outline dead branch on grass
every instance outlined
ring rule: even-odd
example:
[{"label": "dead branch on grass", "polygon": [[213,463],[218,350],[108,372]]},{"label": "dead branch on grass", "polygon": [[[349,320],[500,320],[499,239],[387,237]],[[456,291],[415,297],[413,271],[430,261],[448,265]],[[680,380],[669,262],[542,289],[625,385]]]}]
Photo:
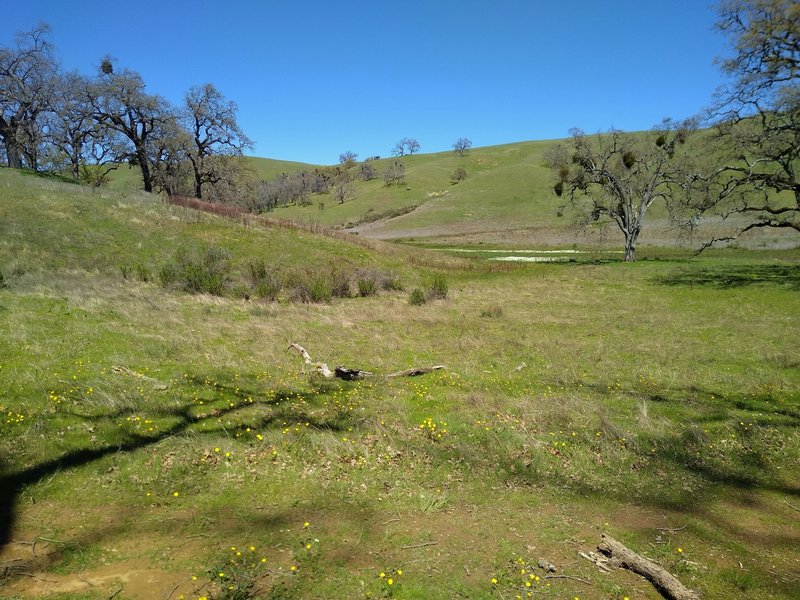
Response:
[{"label": "dead branch on grass", "polygon": [[601,534],[602,541],[597,550],[608,558],[608,564],[615,567],[628,569],[648,579],[664,597],[673,600],[699,600],[699,595],[691,589],[687,588],[676,578],[653,561],[634,552],[616,540],[605,534]]},{"label": "dead branch on grass", "polygon": [[[332,371],[326,363],[314,362],[304,347],[296,343],[291,343],[287,350],[295,349],[303,359],[305,364],[311,366],[314,372],[328,379],[333,378],[337,378],[350,381],[363,379],[368,377],[375,376],[375,373],[370,372],[359,369],[337,366]],[[417,367],[393,373],[386,375],[387,378],[404,377],[412,377],[417,376],[446,368],[442,365],[437,365],[430,367]]]}]

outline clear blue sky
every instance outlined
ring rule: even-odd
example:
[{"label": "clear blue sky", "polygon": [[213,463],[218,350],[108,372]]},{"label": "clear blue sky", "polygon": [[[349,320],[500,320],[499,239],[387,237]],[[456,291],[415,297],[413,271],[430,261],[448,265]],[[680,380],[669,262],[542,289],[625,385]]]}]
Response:
[{"label": "clear blue sky", "polygon": [[240,125],[255,142],[255,155],[323,164],[335,164],[341,151],[352,150],[363,158],[372,155],[388,156],[394,143],[405,136],[418,139],[424,152],[445,151],[459,137],[469,137],[476,147],[524,140],[562,138],[573,125],[592,133],[614,127],[626,130],[648,129],[666,116],[681,118],[695,114],[708,104],[722,77],[713,60],[724,53],[724,41],[714,29],[714,0],[555,0],[408,0],[404,2],[301,0],[278,1],[140,0],[135,2],[29,0],[5,3],[0,30],[0,44],[8,46],[15,31],[29,29],[42,19],[53,27],[53,39],[64,69],[94,74],[103,55],[112,54],[118,67],[141,72],[150,90],[178,104],[189,86],[209,82],[238,104]]}]

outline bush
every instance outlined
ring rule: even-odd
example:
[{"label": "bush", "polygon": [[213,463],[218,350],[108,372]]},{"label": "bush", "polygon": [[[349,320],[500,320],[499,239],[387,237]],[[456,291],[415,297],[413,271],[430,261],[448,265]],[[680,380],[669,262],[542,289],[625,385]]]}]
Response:
[{"label": "bush", "polygon": [[2,271],[0,271],[0,289],[8,288],[8,284]]},{"label": "bush", "polygon": [[202,249],[179,249],[175,256],[173,262],[163,265],[159,272],[159,278],[163,286],[168,287],[175,286],[190,293],[206,293],[214,295],[223,295],[230,282],[230,254],[224,248],[210,247]]},{"label": "bush", "polygon": [[147,266],[137,263],[135,266],[136,273],[139,280],[143,282],[148,282],[152,280],[152,275],[149,268]]},{"label": "bush", "polygon": [[322,273],[314,271],[307,271],[295,274],[292,278],[291,287],[291,298],[295,301],[306,303],[317,303],[328,302],[334,297],[332,282],[328,273]]},{"label": "bush", "polygon": [[415,288],[410,295],[409,300],[409,304],[417,306],[422,305],[427,302],[427,295],[419,288]]},{"label": "bush", "polygon": [[331,293],[333,297],[342,298],[350,298],[352,295],[350,277],[345,271],[339,269],[333,268],[330,273],[330,281]]},{"label": "bush", "polygon": [[460,167],[455,170],[451,176],[451,184],[455,185],[456,184],[464,180],[467,176],[467,171],[462,167]]},{"label": "bush", "polygon": [[375,278],[367,277],[359,277],[356,282],[359,296],[364,297],[377,295],[378,291],[378,284]]},{"label": "bush", "polygon": [[248,265],[249,275],[255,296],[262,300],[275,301],[283,287],[277,269],[267,265],[263,259],[252,260]]},{"label": "bush", "polygon": [[355,275],[355,280],[359,295],[363,297],[375,295],[381,290],[398,290],[402,289],[399,279],[394,273],[377,269],[368,269],[364,268],[356,270]]}]

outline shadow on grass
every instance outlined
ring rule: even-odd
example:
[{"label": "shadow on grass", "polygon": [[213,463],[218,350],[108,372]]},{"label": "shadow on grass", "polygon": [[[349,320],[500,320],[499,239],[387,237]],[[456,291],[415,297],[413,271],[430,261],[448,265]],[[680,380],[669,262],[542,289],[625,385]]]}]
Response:
[{"label": "shadow on grass", "polygon": [[[213,383],[213,389],[206,388],[208,405],[198,405],[190,401],[177,405],[173,404],[149,411],[154,419],[165,419],[172,423],[147,434],[129,431],[122,433],[118,441],[98,447],[76,449],[29,467],[16,470],[10,460],[0,457],[0,549],[10,542],[10,537],[16,518],[16,507],[19,496],[25,488],[54,474],[91,463],[111,454],[130,453],[190,431],[200,435],[214,434],[225,429],[221,422],[217,428],[207,426],[218,423],[222,417],[234,415],[244,416],[241,427],[245,427],[249,419],[252,427],[282,427],[288,425],[301,424],[321,430],[340,431],[347,428],[347,413],[336,412],[329,418],[312,415],[295,404],[310,405],[333,389],[323,385],[307,390],[281,388],[265,396],[264,392],[246,389],[237,385]],[[69,410],[73,417],[96,425],[101,422],[114,422],[134,413],[129,406],[91,415]],[[214,392],[225,395],[227,406],[214,407],[211,403],[220,399],[212,397]],[[255,414],[253,410],[265,407],[269,407],[269,414]]]},{"label": "shadow on grass", "polygon": [[[800,498],[800,488],[797,484],[796,436],[800,423],[800,410],[794,398],[769,393],[728,395],[705,390],[663,390],[658,395],[642,391],[624,392],[602,384],[591,385],[595,394],[630,396],[632,401],[653,400],[651,419],[663,422],[664,417],[674,425],[670,427],[645,428],[638,433],[631,433],[626,426],[619,424],[604,425],[605,416],[583,437],[569,438],[566,447],[546,444],[531,445],[527,451],[520,449],[520,440],[511,436],[503,443],[491,439],[481,451],[472,455],[477,463],[488,459],[509,483],[540,486],[544,483],[587,497],[613,498],[620,502],[700,514],[707,510],[710,502],[726,498],[741,500],[756,492],[765,491],[792,498]],[[460,456],[467,456],[469,449],[459,449]]]},{"label": "shadow on grass", "polygon": [[700,267],[683,269],[654,280],[660,284],[670,286],[705,286],[723,288],[735,288],[758,284],[776,284],[785,286],[793,290],[800,290],[800,265],[790,264],[752,264],[748,265],[722,265],[711,267]]}]

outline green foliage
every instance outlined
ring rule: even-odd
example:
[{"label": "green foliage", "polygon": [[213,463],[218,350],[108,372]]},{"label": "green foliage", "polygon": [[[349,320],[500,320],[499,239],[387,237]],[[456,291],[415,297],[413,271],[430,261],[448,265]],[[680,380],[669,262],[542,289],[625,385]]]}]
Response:
[{"label": "green foliage", "polygon": [[458,167],[453,173],[450,178],[450,182],[454,185],[462,181],[467,178],[467,171],[462,167]]},{"label": "green foliage", "polygon": [[427,301],[427,295],[423,290],[419,288],[415,288],[411,293],[409,299],[409,303],[412,305],[417,306],[425,304]]},{"label": "green foliage", "polygon": [[226,249],[212,246],[182,248],[177,251],[172,261],[163,265],[159,273],[161,284],[165,287],[176,287],[190,293],[205,293],[219,296],[223,296],[231,281],[231,274],[230,253]]},{"label": "green foliage", "polygon": [[481,310],[480,315],[481,317],[490,318],[498,318],[502,316],[503,312],[500,306],[495,305],[491,307],[487,308]]},{"label": "green foliage", "polygon": [[376,279],[371,277],[362,276],[357,278],[356,283],[358,291],[358,295],[362,297],[375,296],[378,292],[378,285]]},{"label": "green foliage", "polygon": [[428,300],[441,299],[445,299],[448,297],[449,287],[446,278],[442,275],[435,275],[431,281],[427,289],[426,294]]}]

